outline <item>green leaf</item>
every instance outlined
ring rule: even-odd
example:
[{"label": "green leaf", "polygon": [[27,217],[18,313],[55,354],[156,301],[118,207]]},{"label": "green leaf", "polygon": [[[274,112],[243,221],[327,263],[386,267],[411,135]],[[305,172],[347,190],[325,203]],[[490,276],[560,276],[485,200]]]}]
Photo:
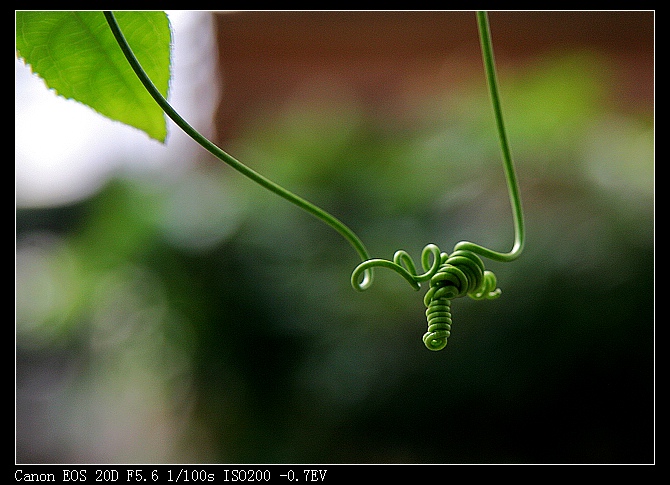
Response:
[{"label": "green leaf", "polygon": [[[105,116],[142,130],[152,138],[164,143],[167,133],[166,119],[162,110],[148,93],[133,71],[118,45],[102,12],[42,11],[16,11],[16,48],[19,55],[46,84],[61,96],[81,102]],[[171,36],[169,22],[165,12],[114,12],[117,20],[137,58],[160,92],[167,98],[170,75],[170,44]]]}]

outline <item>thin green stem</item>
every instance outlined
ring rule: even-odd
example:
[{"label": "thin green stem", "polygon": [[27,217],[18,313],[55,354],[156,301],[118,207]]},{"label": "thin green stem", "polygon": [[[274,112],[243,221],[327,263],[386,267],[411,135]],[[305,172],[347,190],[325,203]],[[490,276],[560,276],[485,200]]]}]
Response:
[{"label": "thin green stem", "polygon": [[[155,86],[138,61],[121,30],[112,12],[106,10],[104,13],[111,30],[130,65],[146,89],[167,115],[190,137],[217,158],[260,185],[311,214],[329,225],[344,237],[358,253],[361,259],[365,261],[370,258],[367,250],[361,240],[354,232],[338,219],[324,210],[268,179],[236,159],[221,149],[201,134],[181,117],[168,102]],[[371,269],[365,271],[363,286],[368,287],[372,282],[373,275]]]},{"label": "thin green stem", "polygon": [[497,252],[470,242],[465,241],[457,243],[454,249],[468,249],[492,260],[505,262],[514,260],[520,256],[525,243],[525,234],[523,212],[520,194],[505,128],[499,94],[493,50],[487,12],[478,10],[477,16],[481,47],[486,77],[495,118],[503,160],[503,165],[508,187],[509,196],[513,214],[515,242],[512,249],[506,253]]}]

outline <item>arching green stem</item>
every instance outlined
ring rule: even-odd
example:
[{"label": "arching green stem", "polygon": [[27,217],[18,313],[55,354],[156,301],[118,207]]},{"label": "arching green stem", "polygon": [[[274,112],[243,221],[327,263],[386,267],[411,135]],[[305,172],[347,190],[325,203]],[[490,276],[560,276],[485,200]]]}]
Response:
[{"label": "arching green stem", "polygon": [[[343,236],[358,253],[362,261],[370,258],[367,250],[361,240],[354,232],[338,219],[324,210],[268,179],[236,159],[221,149],[201,134],[180,116],[157,89],[140,64],[124,36],[112,12],[106,10],[104,14],[112,32],[130,65],[146,89],[167,115],[171,119],[191,138],[219,159],[258,184],[313,215],[330,226]],[[366,269],[362,286],[367,287],[372,283],[373,275],[372,269]]]},{"label": "arching green stem", "polygon": [[454,250],[464,249],[472,251],[492,260],[505,262],[514,260],[520,256],[525,243],[525,234],[523,212],[518,184],[505,128],[499,94],[495,63],[487,12],[478,10],[477,15],[479,33],[485,72],[496,123],[511,206],[513,214],[515,242],[512,249],[506,253],[498,252],[467,241],[460,242],[455,245]]}]

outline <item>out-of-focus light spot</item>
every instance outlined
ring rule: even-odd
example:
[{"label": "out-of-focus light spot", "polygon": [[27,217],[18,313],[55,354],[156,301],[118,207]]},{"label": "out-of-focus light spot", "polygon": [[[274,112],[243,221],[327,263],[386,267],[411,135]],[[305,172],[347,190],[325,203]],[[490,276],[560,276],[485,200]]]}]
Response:
[{"label": "out-of-focus light spot", "polygon": [[631,119],[610,117],[602,120],[594,125],[585,152],[587,176],[597,185],[618,192],[631,195],[634,200],[636,195],[647,197],[653,196],[654,182],[654,130],[653,125],[635,121]]},{"label": "out-of-focus light spot", "polygon": [[28,344],[39,347],[49,344],[63,335],[71,321],[72,315],[79,302],[81,279],[79,263],[66,242],[50,235],[42,234],[33,234],[29,240],[18,241],[16,253],[16,331],[23,345]]},{"label": "out-of-focus light spot", "polygon": [[176,246],[198,250],[207,249],[220,242],[233,233],[239,227],[247,202],[247,196],[218,171],[207,173],[200,171],[192,171],[181,178],[178,185],[169,193],[159,216],[159,223],[167,239]]}]

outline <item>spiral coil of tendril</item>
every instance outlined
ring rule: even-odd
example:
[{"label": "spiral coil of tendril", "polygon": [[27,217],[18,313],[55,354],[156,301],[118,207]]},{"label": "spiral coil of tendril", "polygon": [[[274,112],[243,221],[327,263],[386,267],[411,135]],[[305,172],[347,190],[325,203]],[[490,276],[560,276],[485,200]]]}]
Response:
[{"label": "spiral coil of tendril", "polygon": [[394,270],[406,279],[415,290],[421,289],[421,282],[429,281],[430,286],[424,297],[428,329],[422,339],[428,350],[440,350],[444,348],[450,335],[452,322],[451,309],[451,300],[466,295],[474,299],[494,299],[501,295],[495,275],[490,271],[485,270],[484,265],[480,257],[470,249],[458,249],[450,255],[440,251],[436,245],[430,243],[422,251],[421,259],[424,274],[417,274],[416,267],[410,255],[402,250],[396,252],[392,261],[381,259],[371,259],[359,264],[352,274],[352,284],[357,291],[368,288],[361,283],[361,275],[375,267],[384,267]]},{"label": "spiral coil of tendril", "polygon": [[447,344],[447,340],[450,334],[452,320],[450,307],[452,302],[447,298],[435,298],[430,300],[426,313],[428,324],[428,329],[423,338],[423,342],[428,349],[436,351],[444,348]]}]

